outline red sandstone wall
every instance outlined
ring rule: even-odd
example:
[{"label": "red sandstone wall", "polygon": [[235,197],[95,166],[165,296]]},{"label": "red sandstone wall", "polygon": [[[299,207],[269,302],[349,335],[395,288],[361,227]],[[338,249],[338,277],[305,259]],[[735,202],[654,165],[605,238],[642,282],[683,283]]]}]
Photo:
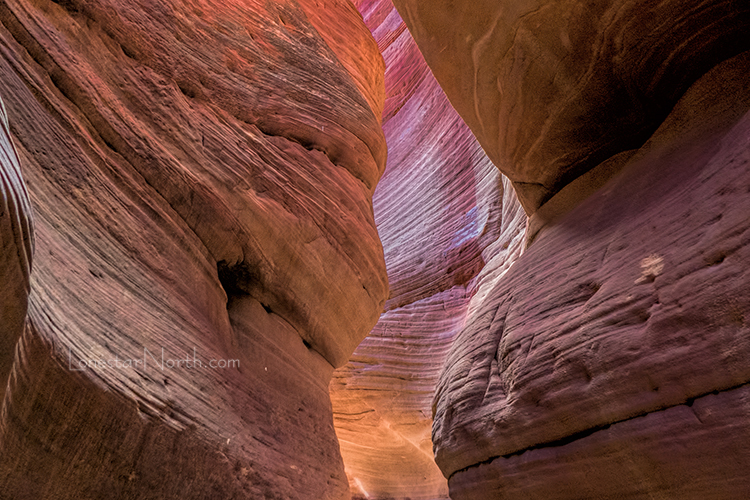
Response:
[{"label": "red sandstone wall", "polygon": [[[385,166],[386,147],[381,127],[383,62],[373,39],[349,1],[161,1],[0,1],[0,87],[34,212],[36,247],[30,285],[28,324],[14,352],[20,330],[3,327],[0,360],[5,395],[0,416],[0,499],[161,498],[350,498],[334,428],[327,385],[334,367],[342,365],[376,321],[386,300],[387,286],[382,249],[375,228],[371,197]],[[158,366],[163,348],[167,359],[236,360],[241,364],[223,369]],[[156,356],[145,366],[123,368],[106,360],[143,360],[146,349]],[[28,237],[2,225],[3,249]],[[12,289],[15,311],[21,313],[26,294]],[[81,360],[106,363],[79,371]],[[2,307],[7,306],[8,283],[2,282]],[[16,181],[9,191],[19,199]]]},{"label": "red sandstone wall", "polygon": [[587,4],[561,1],[473,2],[394,0],[440,83],[498,167],[512,179],[529,218],[528,249],[486,294],[475,296],[473,312],[454,339],[436,389],[433,439],[437,463],[448,479],[452,499],[616,499],[625,498],[738,499],[750,496],[747,412],[750,296],[750,193],[746,188],[750,180],[750,55],[748,4],[718,0],[670,1],[614,0]]}]

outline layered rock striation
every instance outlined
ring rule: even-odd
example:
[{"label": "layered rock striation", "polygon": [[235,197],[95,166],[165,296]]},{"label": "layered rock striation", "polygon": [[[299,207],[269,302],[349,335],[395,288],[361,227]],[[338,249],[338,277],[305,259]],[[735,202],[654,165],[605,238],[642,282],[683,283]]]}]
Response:
[{"label": "layered rock striation", "polygon": [[502,258],[495,259],[496,265],[486,265],[495,257],[515,258],[523,246],[522,233],[526,218],[509,183],[499,174],[448,101],[426,65],[404,23],[389,1],[362,1],[357,3],[383,54],[386,63],[383,126],[389,150],[387,168],[374,196],[375,217],[384,248],[391,293],[380,321],[355,352],[347,365],[335,372],[331,387],[335,425],[354,498],[404,498],[433,500],[447,497],[447,483],[434,462],[430,434],[432,422],[432,398],[439,371],[456,333],[464,326],[472,298],[492,276],[491,269],[498,273]]},{"label": "layered rock striation", "polygon": [[647,498],[656,494],[684,498],[742,498],[750,489],[745,470],[750,461],[746,445],[750,435],[746,424],[748,332],[750,240],[748,182],[750,58],[744,56],[720,66],[692,88],[649,142],[631,157],[621,174],[554,226],[546,228],[482,306],[478,319],[463,330],[456,340],[436,394],[437,412],[434,434],[437,461],[451,480],[452,498],[608,498]]},{"label": "layered rock striation", "polygon": [[[20,163],[14,147],[5,109],[0,102],[0,203],[0,281],[0,380],[6,381],[12,367],[15,345],[23,330],[26,315],[33,247],[33,238],[31,209],[27,190],[22,177]],[[0,386],[0,398],[5,394],[5,384]]]},{"label": "layered rock striation", "polygon": [[750,494],[747,414],[749,273],[750,89],[747,29],[750,16],[746,6],[731,2],[605,2],[594,6],[568,2],[431,3],[395,1],[445,91],[499,168],[512,179],[530,219],[527,250],[502,277],[475,298],[473,313],[454,340],[436,389],[433,437],[437,463],[448,479],[452,499],[540,498],[692,498],[740,499]]},{"label": "layered rock striation", "polygon": [[[342,365],[382,312],[388,291],[382,249],[375,229],[371,197],[385,166],[386,146],[379,122],[383,107],[382,58],[355,8],[347,1],[213,2],[21,1],[0,2],[0,87],[34,211],[36,247],[31,275],[28,319],[8,375],[26,298],[24,279],[28,274],[28,211],[6,139],[3,143],[3,199],[11,208],[2,215],[2,386],[7,388],[0,415],[0,498],[321,498],[349,498],[349,490],[333,428],[328,382],[335,366]],[[14,327],[4,328],[10,310]]]}]

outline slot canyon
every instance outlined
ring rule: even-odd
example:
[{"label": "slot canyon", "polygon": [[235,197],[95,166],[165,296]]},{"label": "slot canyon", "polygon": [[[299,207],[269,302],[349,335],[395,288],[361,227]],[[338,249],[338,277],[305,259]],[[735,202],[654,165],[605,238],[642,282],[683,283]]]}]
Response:
[{"label": "slot canyon", "polygon": [[0,0],[0,415],[0,500],[196,499],[357,500],[632,499],[745,500],[750,490],[750,3],[735,0],[46,0]]}]

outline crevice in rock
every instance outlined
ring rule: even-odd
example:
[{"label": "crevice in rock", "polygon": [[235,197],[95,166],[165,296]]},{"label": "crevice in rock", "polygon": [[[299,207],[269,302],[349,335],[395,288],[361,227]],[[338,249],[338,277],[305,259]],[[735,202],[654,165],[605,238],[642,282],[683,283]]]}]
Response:
[{"label": "crevice in rock", "polygon": [[750,382],[744,382],[733,386],[704,393],[687,399],[683,402],[641,413],[625,418],[608,423],[595,426],[559,439],[537,444],[508,454],[494,456],[482,461],[455,471],[449,475],[449,480],[455,475],[483,465],[491,464],[494,460],[503,458],[506,459],[521,455],[529,451],[546,448],[561,447],[590,436],[600,431],[604,431],[615,425],[641,418],[653,413],[661,412],[683,405],[691,409],[695,413],[692,408],[696,400],[712,395],[716,395],[734,390],[750,385]]},{"label": "crevice in rock", "polygon": [[[217,263],[217,269],[219,281],[230,299],[232,295],[252,295],[251,291],[261,283],[261,280],[258,272],[252,269],[244,262],[232,265],[229,265],[226,261],[222,260]],[[264,309],[270,313],[270,307],[263,303]]]},{"label": "crevice in rock", "polygon": [[243,122],[253,126],[266,137],[271,137],[283,139],[293,144],[300,146],[308,151],[318,151],[324,155],[331,165],[343,169],[350,175],[361,183],[370,192],[373,188],[366,180],[356,173],[355,169],[349,168],[337,158],[324,146],[310,137],[296,136],[275,131],[270,125],[262,125],[258,122],[252,123],[243,120]]},{"label": "crevice in rock", "polygon": [[61,6],[67,11],[72,13],[76,13],[81,12],[79,8],[73,0],[51,0],[52,2]]}]

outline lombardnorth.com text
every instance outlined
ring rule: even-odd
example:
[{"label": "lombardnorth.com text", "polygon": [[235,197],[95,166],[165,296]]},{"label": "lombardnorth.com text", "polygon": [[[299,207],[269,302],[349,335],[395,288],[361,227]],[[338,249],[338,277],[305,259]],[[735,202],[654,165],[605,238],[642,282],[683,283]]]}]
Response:
[{"label": "lombardnorth.com text", "polygon": [[70,349],[68,353],[68,368],[73,371],[93,370],[106,368],[144,370],[150,367],[163,371],[181,369],[193,370],[198,369],[240,369],[240,359],[216,359],[204,360],[198,357],[197,351],[195,347],[192,352],[181,358],[175,358],[170,356],[163,347],[153,352],[144,346],[142,357],[136,358],[119,356],[98,358],[81,358],[74,355]]}]

